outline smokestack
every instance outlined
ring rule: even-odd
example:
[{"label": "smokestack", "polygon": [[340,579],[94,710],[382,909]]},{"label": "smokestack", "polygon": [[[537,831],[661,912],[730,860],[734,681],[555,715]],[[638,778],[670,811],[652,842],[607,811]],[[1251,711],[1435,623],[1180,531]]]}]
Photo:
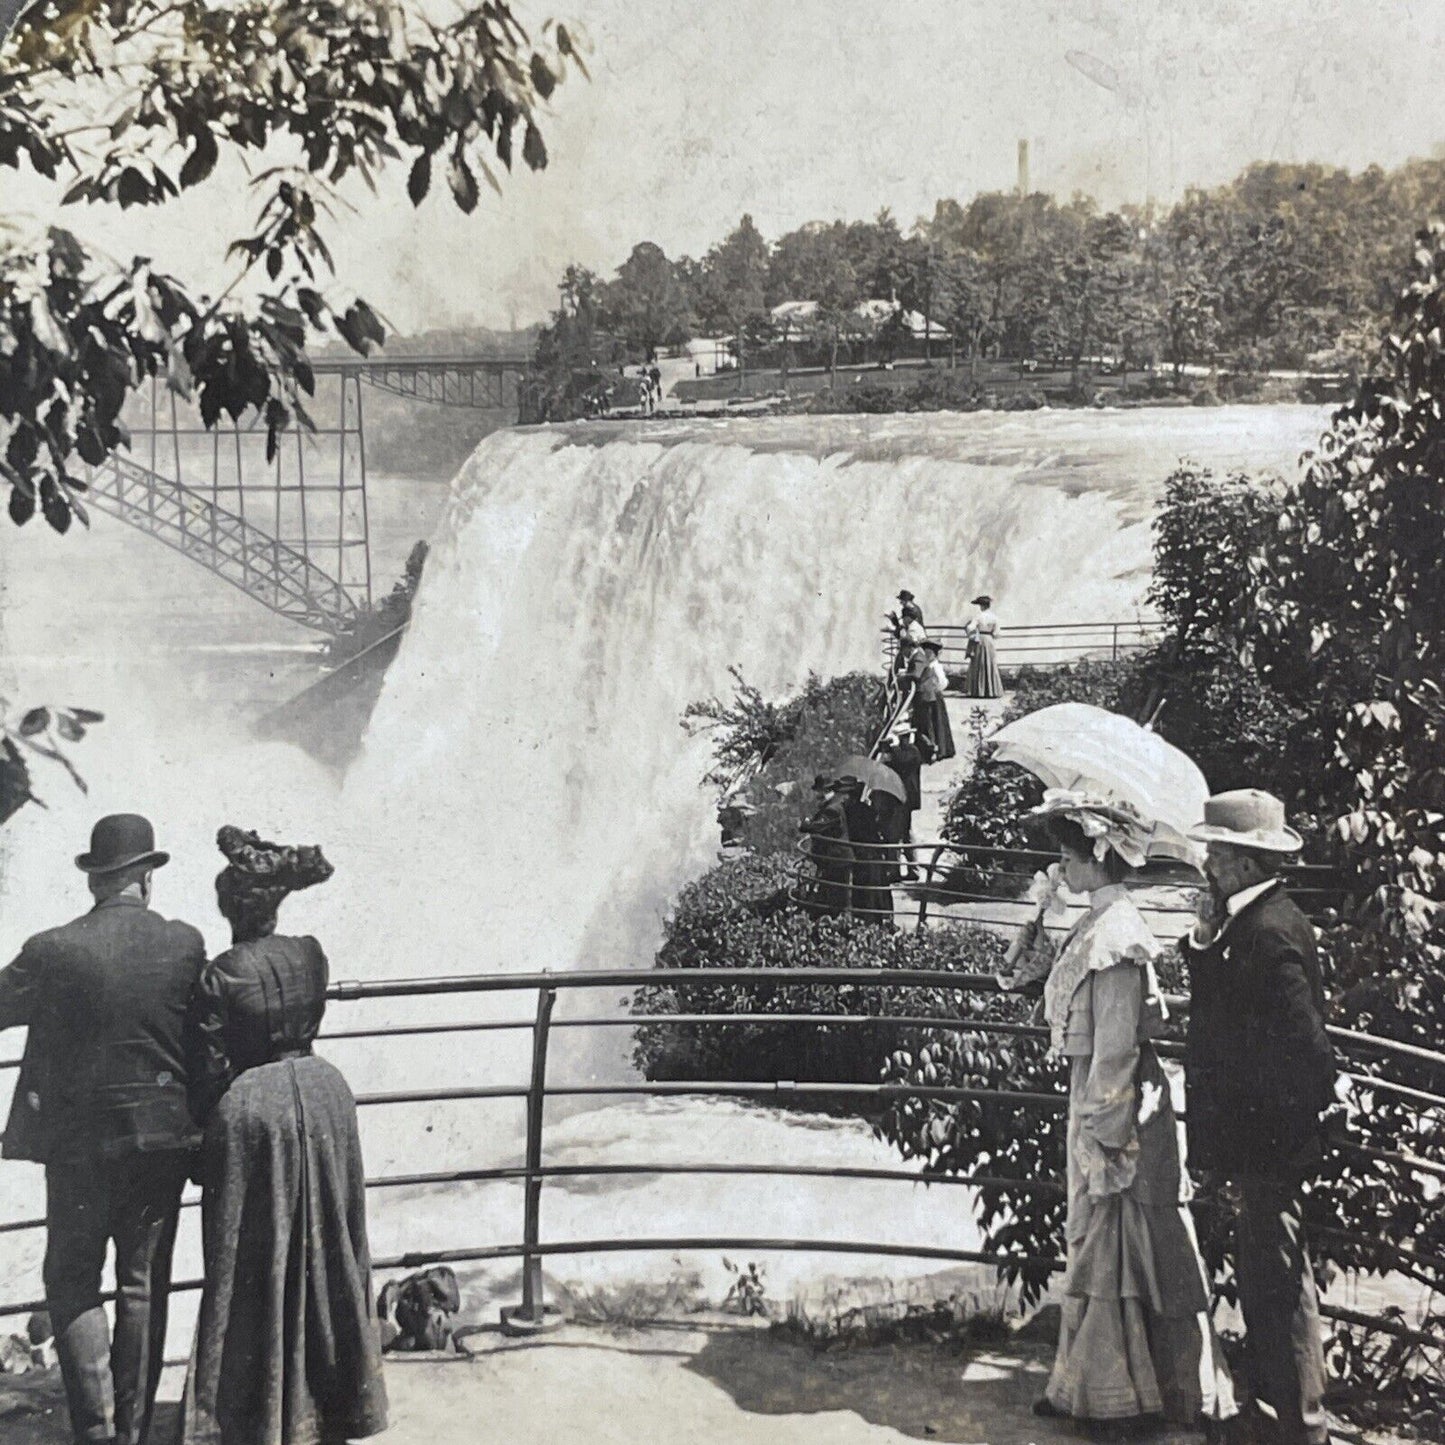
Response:
[{"label": "smokestack", "polygon": [[1027,197],[1031,192],[1029,172],[1029,143],[1027,139],[1019,139],[1018,144],[1018,193],[1020,197]]}]

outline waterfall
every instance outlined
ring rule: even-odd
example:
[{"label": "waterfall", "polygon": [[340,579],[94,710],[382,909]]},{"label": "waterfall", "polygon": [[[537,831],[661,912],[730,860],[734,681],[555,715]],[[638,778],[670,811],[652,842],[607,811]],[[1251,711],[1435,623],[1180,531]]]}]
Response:
[{"label": "waterfall", "polygon": [[1120,619],[1137,615],[1147,586],[1152,504],[1168,471],[1185,452],[1223,466],[1265,452],[1272,463],[1294,456],[1318,413],[1302,408],[1272,410],[1273,432],[1261,447],[1262,411],[1091,414],[814,418],[502,432],[484,441],[461,473],[431,557],[408,640],[390,674],[344,797],[371,849],[384,847],[394,866],[368,867],[366,889],[352,894],[344,923],[352,965],[365,975],[647,965],[668,899],[712,860],[718,835],[699,779],[707,764],[705,743],[686,737],[678,721],[688,702],[730,690],[730,664],[771,697],[798,687],[808,675],[878,667],[878,630],[899,586],[913,589],[933,621],[964,621],[972,596],[987,589],[1004,624]]}]

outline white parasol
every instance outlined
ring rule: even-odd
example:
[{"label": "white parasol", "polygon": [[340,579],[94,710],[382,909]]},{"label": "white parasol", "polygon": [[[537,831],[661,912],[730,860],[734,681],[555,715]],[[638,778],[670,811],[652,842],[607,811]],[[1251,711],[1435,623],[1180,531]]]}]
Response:
[{"label": "white parasol", "polygon": [[993,736],[996,759],[1020,765],[1040,778],[1049,789],[1081,791],[1131,805],[1153,826],[1148,856],[1173,859],[1198,867],[1203,850],[1186,835],[1201,820],[1209,788],[1202,772],[1187,755],[1132,719],[1086,704],[1066,703],[1045,708],[1012,722]]}]

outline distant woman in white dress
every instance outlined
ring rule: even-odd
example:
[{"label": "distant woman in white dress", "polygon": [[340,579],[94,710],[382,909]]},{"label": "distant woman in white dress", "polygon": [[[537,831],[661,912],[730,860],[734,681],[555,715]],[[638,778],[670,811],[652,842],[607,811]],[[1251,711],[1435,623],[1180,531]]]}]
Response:
[{"label": "distant woman in white dress", "polygon": [[1065,939],[1043,985],[1052,1054],[1068,1062],[1066,1269],[1060,1333],[1055,1362],[1037,1413],[1100,1422],[1142,1421],[1161,1416],[1182,1426],[1235,1414],[1233,1392],[1210,1324],[1205,1274],[1187,1209],[1187,1186],[1168,1081],[1151,1042],[1166,1017],[1153,960],[1161,948],[1123,884],[1144,859],[1148,828],[1133,811],[1083,794],[1050,792],[1040,810],[1060,848],[1060,878],[1070,893],[1088,895],[1089,908]]},{"label": "distant woman in white dress", "polygon": [[973,604],[981,609],[977,616],[967,625],[971,651],[966,692],[970,698],[996,698],[1002,696],[1003,686],[997,662],[996,649],[997,620],[992,611],[992,598],[984,594],[973,599]]}]

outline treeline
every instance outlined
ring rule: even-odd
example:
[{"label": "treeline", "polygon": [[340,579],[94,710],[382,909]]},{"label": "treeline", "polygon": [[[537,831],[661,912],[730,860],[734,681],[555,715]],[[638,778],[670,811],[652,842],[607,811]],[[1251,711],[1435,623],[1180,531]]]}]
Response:
[{"label": "treeline", "polygon": [[[926,345],[966,358],[1049,358],[1078,368],[1104,354],[1129,367],[1215,365],[1237,372],[1289,367],[1351,371],[1378,343],[1421,223],[1445,213],[1445,160],[1427,160],[1354,174],[1317,165],[1258,164],[1225,186],[1191,191],[1167,212],[1133,208],[1104,211],[1082,194],[1062,203],[1047,195],[983,194],[966,203],[944,199],[906,234],[887,210],[868,222],[810,223],[769,243],[747,216],[701,258],[670,258],[653,242],[638,243],[610,281],[572,265],[559,282],[560,304],[537,340],[539,371],[554,391],[572,388],[576,374],[613,367],[699,336],[727,338],[738,365],[830,363]],[[784,328],[771,311],[786,300],[816,303],[805,322]],[[922,343],[902,312],[911,312],[945,333]],[[860,302],[882,299],[900,305],[892,316],[860,313]]]}]

